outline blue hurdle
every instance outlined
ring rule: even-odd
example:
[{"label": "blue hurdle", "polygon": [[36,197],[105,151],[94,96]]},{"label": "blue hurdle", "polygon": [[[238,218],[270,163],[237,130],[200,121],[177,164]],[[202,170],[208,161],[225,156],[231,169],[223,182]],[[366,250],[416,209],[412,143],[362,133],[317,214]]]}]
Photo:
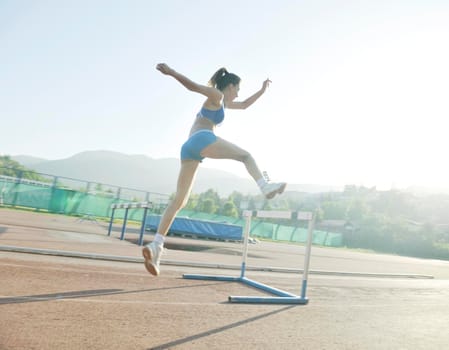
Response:
[{"label": "blue hurdle", "polygon": [[[274,295],[273,297],[237,296],[229,296],[228,301],[234,303],[257,303],[280,304],[308,304],[308,298],[306,297],[307,283],[309,268],[315,216],[312,212],[267,211],[262,210],[252,211],[243,211],[243,216],[245,217],[243,259],[241,267],[241,273],[239,277],[227,276],[204,275],[198,274],[184,274],[183,278],[187,279],[225,281],[240,282],[245,284],[270,293]],[[263,218],[273,218],[292,219],[308,221],[308,231],[304,264],[301,293],[299,296],[258,282],[245,277],[246,263],[248,248],[249,235],[252,217]]]},{"label": "blue hurdle", "polygon": [[109,225],[108,234],[109,237],[111,234],[113,221],[116,209],[125,209],[125,214],[123,224],[121,231],[120,240],[123,240],[125,236],[126,226],[128,217],[128,213],[129,209],[143,208],[144,212],[140,231],[139,242],[139,246],[143,245],[143,237],[145,229],[146,221],[148,210],[153,208],[152,202],[140,202],[138,203],[135,202],[131,203],[115,203],[111,205],[112,211]]}]

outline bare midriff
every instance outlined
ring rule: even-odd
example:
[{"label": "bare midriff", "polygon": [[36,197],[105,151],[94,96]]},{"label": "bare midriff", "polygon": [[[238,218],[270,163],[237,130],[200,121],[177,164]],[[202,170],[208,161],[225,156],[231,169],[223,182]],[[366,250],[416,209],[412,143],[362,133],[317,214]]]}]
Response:
[{"label": "bare midriff", "polygon": [[215,124],[211,121],[209,119],[200,117],[196,117],[191,129],[190,132],[189,136],[190,136],[194,133],[200,130],[209,130],[214,131],[215,127]]}]

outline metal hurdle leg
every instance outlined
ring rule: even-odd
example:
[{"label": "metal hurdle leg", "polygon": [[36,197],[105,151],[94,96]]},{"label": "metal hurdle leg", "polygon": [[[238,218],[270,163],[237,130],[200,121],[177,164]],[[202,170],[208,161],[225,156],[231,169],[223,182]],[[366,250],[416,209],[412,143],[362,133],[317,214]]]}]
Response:
[{"label": "metal hurdle leg", "polygon": [[111,235],[112,227],[115,211],[115,207],[113,207],[112,210],[111,217],[108,230],[108,236],[110,236]]},{"label": "metal hurdle leg", "polygon": [[240,278],[244,278],[245,273],[246,269],[246,263],[248,250],[249,236],[251,224],[251,217],[252,216],[248,215],[245,220],[244,233],[243,231],[244,237],[244,247],[242,257],[241,273]]},{"label": "metal hurdle leg", "polygon": [[303,278],[302,283],[301,294],[301,298],[306,299],[306,293],[308,277],[310,261],[311,252],[311,248],[313,241],[313,234],[315,219],[315,214],[312,219],[312,220],[309,221],[308,226],[308,234],[306,250],[304,260]]},{"label": "metal hurdle leg", "polygon": [[112,211],[108,234],[110,237],[111,233],[112,227],[115,211],[117,209],[125,209],[124,219],[120,237],[120,240],[124,240],[126,229],[127,222],[128,218],[129,209],[134,209],[145,208],[141,226],[139,240],[139,245],[142,245],[143,241],[143,235],[145,230],[146,220],[148,209],[154,208],[152,202],[143,202],[137,203],[133,202],[131,203],[125,203],[113,204],[111,205]]},{"label": "metal hurdle leg", "polygon": [[[313,234],[313,224],[316,216],[311,213],[296,213],[296,219],[309,220],[308,231],[308,235],[306,249],[301,296],[296,295],[258,282],[245,277],[246,263],[249,235],[252,216],[264,217],[285,218],[293,217],[291,212],[274,212],[270,217],[270,212],[266,211],[252,212],[246,211],[244,214],[246,218],[244,230],[244,242],[243,259],[240,277],[184,274],[183,278],[189,279],[227,281],[237,281],[275,295],[275,297],[234,296],[229,296],[229,302],[238,303],[259,303],[282,304],[307,304],[308,300],[306,296],[307,280]],[[306,214],[301,217],[300,214]]]},{"label": "metal hurdle leg", "polygon": [[[298,296],[251,280],[245,278],[241,281],[246,284],[271,293],[278,296],[274,297],[265,297],[243,296],[230,296],[228,301],[236,303],[258,303],[281,304],[307,304],[308,300],[306,296],[307,280],[312,242],[313,238],[313,225],[315,217],[312,213],[308,213],[312,215],[308,219],[309,223],[308,228],[308,235],[306,247],[302,286],[301,296]],[[263,217],[268,217],[269,214],[263,213]]]},{"label": "metal hurdle leg", "polygon": [[126,227],[128,215],[129,208],[127,207],[126,206],[124,220],[121,233],[120,240],[123,240],[124,239]]},{"label": "metal hurdle leg", "polygon": [[244,249],[242,257],[241,273],[240,277],[227,276],[219,275],[212,275],[190,274],[183,274],[183,279],[206,280],[240,282],[244,277],[246,266],[246,261],[248,241],[249,225],[250,227],[251,218],[249,215],[246,219],[244,229]]},{"label": "metal hurdle leg", "polygon": [[148,209],[148,207],[145,207],[143,216],[142,223],[140,231],[139,242],[139,246],[142,246],[143,244],[143,237],[145,229],[146,224],[146,220]]}]

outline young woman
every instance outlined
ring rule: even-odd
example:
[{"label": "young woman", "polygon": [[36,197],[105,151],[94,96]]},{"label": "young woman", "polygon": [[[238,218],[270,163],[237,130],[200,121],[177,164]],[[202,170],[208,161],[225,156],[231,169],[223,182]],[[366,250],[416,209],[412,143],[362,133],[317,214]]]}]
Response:
[{"label": "young woman", "polygon": [[181,167],[177,184],[177,190],[175,196],[166,209],[161,218],[154,240],[142,249],[146,268],[152,275],[159,275],[159,266],[165,237],[176,215],[187,203],[198,167],[202,160],[206,157],[216,159],[230,159],[242,162],[251,176],[256,182],[267,199],[270,199],[284,191],[286,183],[273,183],[267,182],[250,153],[214,134],[215,126],[224,120],[225,109],[245,109],[252,105],[264,93],[271,82],[268,78],[264,81],[261,89],[245,100],[240,102],[234,101],[238,96],[240,79],[237,75],[230,73],[224,68],[219,69],[212,77],[208,86],[198,84],[169,67],[166,63],[157,64],[157,70],[166,75],[171,76],[189,90],[204,95],[206,99],[192,126],[188,140],[183,145],[181,149]]}]

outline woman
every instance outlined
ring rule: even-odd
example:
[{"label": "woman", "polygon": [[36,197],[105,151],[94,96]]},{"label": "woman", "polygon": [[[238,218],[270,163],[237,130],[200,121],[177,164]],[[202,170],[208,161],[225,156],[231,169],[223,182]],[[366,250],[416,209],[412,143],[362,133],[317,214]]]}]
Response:
[{"label": "woman", "polygon": [[216,159],[232,159],[244,163],[248,172],[256,182],[267,199],[270,199],[284,191],[287,183],[269,183],[263,176],[251,154],[235,145],[219,137],[214,134],[215,126],[224,120],[224,109],[245,109],[252,105],[266,90],[271,82],[269,79],[265,80],[260,90],[242,102],[233,101],[238,97],[240,79],[237,75],[230,73],[224,68],[219,69],[210,80],[208,86],[198,84],[172,69],[167,64],[161,63],[156,68],[162,73],[173,77],[185,87],[191,91],[204,95],[206,99],[192,126],[188,140],[183,145],[181,149],[181,167],[177,184],[177,190],[175,196],[166,209],[162,216],[153,242],[142,249],[146,268],[152,275],[159,276],[159,265],[165,237],[176,215],[187,203],[198,167],[202,160],[206,157]]}]

